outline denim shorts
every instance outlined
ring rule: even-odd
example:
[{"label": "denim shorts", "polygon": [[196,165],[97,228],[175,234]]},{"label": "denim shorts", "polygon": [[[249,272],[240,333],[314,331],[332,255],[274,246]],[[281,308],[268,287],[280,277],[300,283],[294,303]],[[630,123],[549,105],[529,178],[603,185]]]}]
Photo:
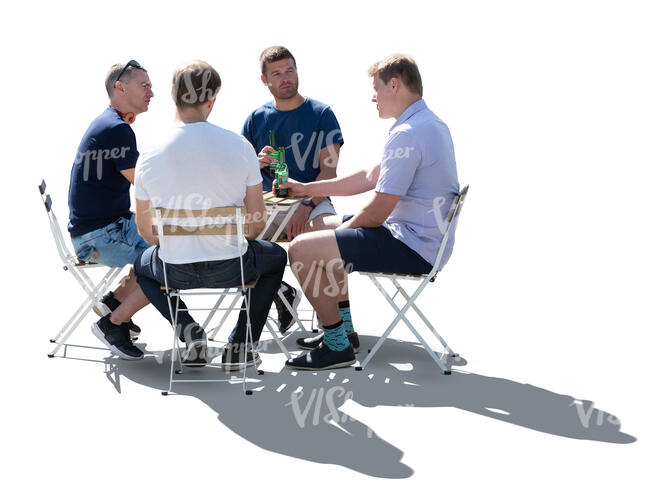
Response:
[{"label": "denim shorts", "polygon": [[121,267],[132,263],[151,245],[139,235],[135,222],[135,218],[133,214],[130,219],[122,218],[106,226],[76,237],[71,238],[76,255],[80,260],[99,263],[112,267]]},{"label": "denim shorts", "polygon": [[[326,198],[313,208],[307,221],[310,222],[317,217],[324,215],[328,216],[336,214],[336,211],[330,199]],[[286,217],[286,212],[279,212],[276,216],[271,224],[269,225],[267,230],[264,235],[264,240],[271,240],[273,236],[282,222]],[[282,238],[287,234],[283,234],[279,237]]]},{"label": "denim shorts", "polygon": [[[380,226],[375,228],[363,227],[348,229],[338,229],[334,231],[338,247],[347,272],[359,271],[397,273],[404,274],[424,274],[431,271],[432,265],[425,260],[416,252],[399,240],[395,238],[385,226]],[[343,221],[349,220],[353,215],[344,215]]]}]

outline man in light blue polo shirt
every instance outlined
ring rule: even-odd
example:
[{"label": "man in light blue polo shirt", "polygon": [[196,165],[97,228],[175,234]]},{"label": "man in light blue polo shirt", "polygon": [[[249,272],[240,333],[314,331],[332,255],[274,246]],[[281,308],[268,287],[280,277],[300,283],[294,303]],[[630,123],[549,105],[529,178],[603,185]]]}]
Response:
[{"label": "man in light blue polo shirt", "polygon": [[[292,269],[320,319],[325,333],[311,339],[298,339],[298,346],[312,351],[304,355],[287,361],[286,365],[292,368],[314,370],[338,368],[354,364],[359,342],[350,318],[346,273],[353,271],[365,271],[422,274],[431,270],[447,226],[445,222],[454,197],[459,191],[453,145],[448,128],[426,105],[422,97],[422,80],[415,60],[405,55],[393,55],[371,66],[368,76],[373,77],[374,94],[372,100],[376,104],[380,118],[397,118],[390,130],[381,163],[373,168],[344,177],[305,184],[290,183],[282,188],[289,188],[291,196],[348,196],[374,190],[372,198],[359,213],[341,218],[329,217],[324,220],[331,230],[308,233],[293,240],[288,250]],[[443,254],[442,267],[450,256],[454,240],[452,235]]]}]

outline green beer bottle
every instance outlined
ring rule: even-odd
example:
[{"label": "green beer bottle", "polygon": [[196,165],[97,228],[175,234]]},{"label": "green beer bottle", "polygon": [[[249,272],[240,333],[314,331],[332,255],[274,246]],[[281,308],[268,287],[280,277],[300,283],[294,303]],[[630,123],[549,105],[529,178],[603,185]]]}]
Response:
[{"label": "green beer bottle", "polygon": [[278,150],[280,156],[276,165],[275,170],[275,177],[276,197],[288,197],[288,190],[284,189],[280,189],[280,185],[288,182],[288,167],[285,162],[285,149],[281,146]]},{"label": "green beer bottle", "polygon": [[[280,159],[280,152],[276,150],[277,151],[269,153],[276,161],[271,163],[269,167],[271,174],[275,174],[275,168],[277,163]],[[269,130],[269,144],[272,148],[276,149],[276,136],[274,130]]]}]

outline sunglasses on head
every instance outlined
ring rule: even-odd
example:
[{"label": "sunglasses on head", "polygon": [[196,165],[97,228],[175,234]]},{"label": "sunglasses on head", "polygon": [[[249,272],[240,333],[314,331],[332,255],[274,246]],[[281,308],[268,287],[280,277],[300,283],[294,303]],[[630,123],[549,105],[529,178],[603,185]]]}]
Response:
[{"label": "sunglasses on head", "polygon": [[142,69],[142,67],[138,62],[134,60],[130,60],[120,72],[114,84],[114,88],[116,83],[116,82],[120,80],[120,79],[128,68],[131,67],[138,69]]}]

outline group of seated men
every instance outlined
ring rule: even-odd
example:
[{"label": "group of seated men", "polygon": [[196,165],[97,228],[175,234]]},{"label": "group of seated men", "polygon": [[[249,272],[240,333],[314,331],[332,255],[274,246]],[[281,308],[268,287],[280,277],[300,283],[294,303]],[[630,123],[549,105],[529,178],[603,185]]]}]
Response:
[{"label": "group of seated men", "polygon": [[[262,192],[274,189],[270,170],[275,149],[269,145],[269,130],[275,132],[277,146],[284,146],[291,181],[281,186],[293,197],[306,198],[286,225],[290,268],[317,314],[324,332],[315,337],[297,339],[297,346],[310,351],[285,363],[288,368],[318,370],[354,365],[360,342],[351,320],[347,276],[352,270],[417,274],[430,272],[444,233],[446,215],[459,188],[453,146],[447,126],[427,107],[422,97],[422,80],[413,58],[396,54],[372,65],[368,71],[373,83],[373,99],[380,118],[394,118],[379,165],[339,178],[336,171],[343,138],[337,119],[329,106],[299,94],[296,60],[286,48],[273,45],[260,55],[261,77],[274,99],[249,114],[240,136],[207,121],[222,83],[218,72],[205,61],[194,61],[175,69],[171,92],[179,124],[159,144],[140,155],[131,125],[139,113],[146,112],[154,92],[146,70],[137,61],[113,65],[105,78],[110,106],[91,123],[80,144],[71,172],[69,196],[70,220],[68,228],[78,259],[115,267],[134,266],[116,289],[104,296],[95,310],[104,315],[91,326],[93,334],[122,359],[141,360],[144,352],[132,342],[141,331],[131,317],[150,302],[171,323],[172,319],[164,290],[163,259],[166,266],[166,284],[172,288],[231,287],[241,282],[239,251],[235,240],[227,236],[176,237],[162,249],[153,231],[152,207],[198,209],[223,206],[246,206],[248,229],[243,257],[244,279],[257,282],[250,290],[250,334],[253,346],[246,346],[247,314],[242,310],[220,358],[225,371],[235,371],[260,361],[255,348],[274,300],[278,306],[281,332],[292,324],[292,313],[277,300],[280,291],[295,309],[301,293],[282,281],[288,255],[280,245],[258,238],[265,226],[266,213]],[[178,311],[178,335],[187,348],[182,361],[189,366],[205,366],[207,345],[205,330],[185,311]],[[338,216],[329,197],[354,195],[374,190],[366,205],[355,215]],[[131,213],[129,190],[135,184],[135,214]],[[451,238],[442,261],[448,260],[454,242]]]}]

